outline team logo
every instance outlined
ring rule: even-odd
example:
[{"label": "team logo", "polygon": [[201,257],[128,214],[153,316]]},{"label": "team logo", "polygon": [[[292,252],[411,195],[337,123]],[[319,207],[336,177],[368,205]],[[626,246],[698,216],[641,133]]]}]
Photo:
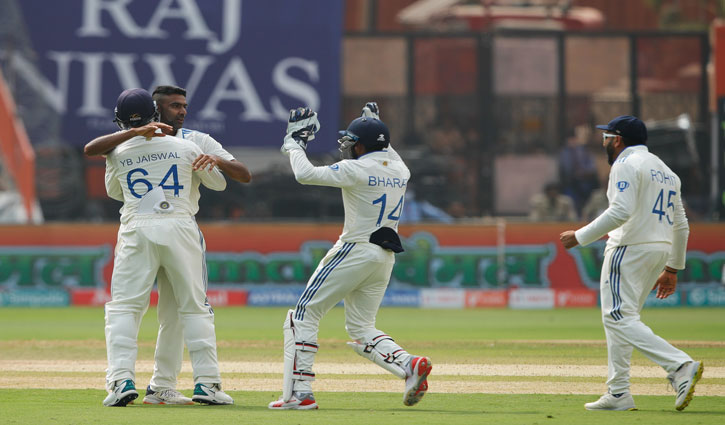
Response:
[{"label": "team logo", "polygon": [[629,187],[629,183],[626,181],[618,181],[616,185],[619,191],[622,192]]},{"label": "team logo", "polygon": [[380,141],[385,142],[385,138],[384,133],[383,135],[382,133],[378,136],[377,141]]},{"label": "team logo", "polygon": [[338,171],[339,169],[339,165],[337,164],[332,164],[334,165],[330,165],[329,168],[335,171]]},{"label": "team logo", "polygon": [[129,118],[129,121],[132,122],[138,121],[141,120],[141,115],[137,113],[133,113]]}]

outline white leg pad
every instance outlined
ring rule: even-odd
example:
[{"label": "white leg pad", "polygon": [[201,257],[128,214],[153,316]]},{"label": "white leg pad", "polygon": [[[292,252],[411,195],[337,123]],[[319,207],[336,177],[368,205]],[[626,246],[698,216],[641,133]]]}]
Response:
[{"label": "white leg pad", "polygon": [[380,334],[365,343],[355,342],[349,342],[347,343],[356,353],[365,358],[372,361],[383,368],[402,379],[406,379],[407,375],[406,368],[406,362],[409,361],[410,355],[393,341],[388,335]]},{"label": "white leg pad", "polygon": [[294,310],[288,310],[283,326],[284,346],[283,379],[283,392],[282,397],[284,402],[287,402],[291,399],[293,390],[293,374],[295,367],[295,352],[296,354],[295,343],[294,330],[292,322],[292,317],[294,314]]},{"label": "white leg pad", "polygon": [[[292,397],[296,381],[314,381],[316,376],[312,371],[312,365],[314,361],[314,355],[318,350],[318,346],[316,342],[297,340],[298,336],[295,329],[293,320],[294,310],[288,310],[286,319],[283,325],[284,345],[283,382],[283,401],[288,402]],[[309,382],[304,384],[309,387]]]}]

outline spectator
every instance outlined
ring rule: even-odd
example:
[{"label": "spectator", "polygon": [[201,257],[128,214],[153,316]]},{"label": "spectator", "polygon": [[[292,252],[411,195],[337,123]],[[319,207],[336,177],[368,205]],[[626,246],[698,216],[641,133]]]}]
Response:
[{"label": "spectator", "polygon": [[551,182],[546,185],[543,193],[535,194],[530,201],[530,211],[529,218],[533,221],[577,221],[577,216],[572,199],[568,196],[561,194],[559,184]]},{"label": "spectator", "polygon": [[405,194],[405,199],[403,209],[403,213],[401,217],[401,223],[432,222],[452,223],[453,218],[443,210],[424,200],[418,200],[413,189],[409,188]]},{"label": "spectator", "polygon": [[589,138],[589,130],[584,126],[579,126],[572,131],[567,139],[566,144],[559,154],[560,180],[562,184],[562,192],[572,198],[577,212],[581,212],[584,205],[589,198],[593,190],[599,187],[596,164],[587,146],[587,141]]},{"label": "spectator", "polygon": [[444,155],[453,155],[463,153],[465,152],[465,140],[459,128],[451,117],[447,117],[442,120],[441,125],[436,127],[432,132],[432,136],[430,140],[430,148],[435,154]]},{"label": "spectator", "polygon": [[590,194],[589,198],[583,208],[581,216],[583,221],[591,221],[603,213],[608,207],[608,199],[606,193],[606,189],[600,188],[596,189]]},{"label": "spectator", "polygon": [[463,202],[459,201],[452,201],[448,206],[446,210],[447,214],[454,219],[459,219],[467,217],[467,210]]},{"label": "spectator", "polygon": [[591,221],[603,213],[608,208],[609,204],[606,192],[608,179],[600,179],[600,183],[598,188],[592,191],[583,207],[581,214],[581,220]]}]

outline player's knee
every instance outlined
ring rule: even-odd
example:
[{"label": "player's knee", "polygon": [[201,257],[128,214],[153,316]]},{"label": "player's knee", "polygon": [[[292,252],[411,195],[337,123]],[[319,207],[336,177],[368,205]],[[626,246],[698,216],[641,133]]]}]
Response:
[{"label": "player's knee", "polygon": [[148,306],[148,299],[142,299],[139,297],[135,297],[121,300],[115,300],[106,304],[105,309],[106,314],[126,314],[130,313],[135,314],[144,314]]},{"label": "player's knee", "polygon": [[364,337],[364,333],[361,328],[356,326],[352,326],[348,324],[348,325],[345,326],[347,332],[351,339],[357,341],[361,341]]},{"label": "player's knee", "polygon": [[118,335],[110,339],[110,345],[115,349],[134,349],[136,346],[136,340],[132,338],[121,335]]},{"label": "player's knee", "polygon": [[368,342],[376,336],[384,333],[371,326],[367,326],[355,325],[348,323],[346,326],[346,330],[351,339],[356,340],[354,341]]},{"label": "player's knee", "polygon": [[216,343],[214,338],[205,338],[201,339],[186,340],[186,342],[189,352],[193,352],[212,349],[216,349]]}]

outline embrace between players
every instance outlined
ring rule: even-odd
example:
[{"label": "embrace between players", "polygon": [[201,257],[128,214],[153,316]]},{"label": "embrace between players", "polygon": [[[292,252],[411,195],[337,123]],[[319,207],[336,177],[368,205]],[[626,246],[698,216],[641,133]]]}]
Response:
[{"label": "embrace between players", "polygon": [[[124,202],[115,255],[110,301],[106,305],[106,340],[108,357],[106,406],[125,406],[139,396],[135,386],[136,339],[141,319],[147,308],[154,279],[159,291],[158,319],[160,324],[153,375],[143,401],[150,404],[233,404],[233,399],[221,389],[212,307],[206,301],[205,242],[193,216],[198,210],[199,184],[221,191],[227,186],[223,174],[244,184],[252,179],[249,171],[209,135],[182,128],[186,113],[186,91],[174,86],[159,86],[152,96],[143,89],[126,90],[118,98],[115,119],[122,131],[95,139],[85,146],[86,155],[106,155],[106,187],[110,197]],[[283,323],[284,355],[282,396],[267,407],[274,410],[318,409],[311,385],[315,378],[313,367],[320,319],[333,307],[344,299],[346,330],[353,341],[347,344],[356,352],[405,381],[403,401],[408,407],[417,404],[426,392],[433,362],[427,357],[409,354],[384,332],[375,328],[375,319],[389,281],[397,252],[404,251],[397,232],[407,185],[371,185],[380,178],[407,183],[411,173],[391,145],[388,127],[380,120],[378,106],[372,102],[364,105],[362,116],[353,120],[338,141],[342,160],[330,166],[314,167],[304,151],[321,127],[316,113],[305,107],[291,111],[281,151],[288,156],[296,179],[299,183],[337,187],[342,191],[345,219],[341,235],[316,268],[294,309],[288,310]],[[680,411],[689,404],[704,367],[656,335],[640,321],[639,313],[653,283],[661,299],[675,292],[677,270],[683,269],[688,230],[681,199],[679,178],[646,148],[646,126],[636,117],[622,116],[603,126],[605,148],[612,166],[608,194],[610,207],[588,226],[559,235],[565,248],[590,243],[609,233],[601,281],[602,315],[606,332],[609,362],[608,394],[584,406],[590,410],[635,410],[629,388],[629,364],[633,347],[666,369],[676,393],[675,407]],[[175,389],[185,343],[189,351],[194,377],[194,394],[190,399]],[[666,184],[652,177],[657,171],[668,178]],[[138,157],[154,159],[139,164]]]},{"label": "embrace between players", "polygon": [[[187,106],[183,88],[162,85],[151,95],[143,89],[124,90],[118,98],[114,120],[122,130],[93,140],[85,146],[86,155],[106,155],[106,186],[109,196],[123,202],[111,287],[111,298],[105,309],[108,363],[105,406],[125,406],[139,396],[134,384],[138,329],[156,279],[159,293],[158,316],[160,327],[155,355],[154,372],[144,398],[144,404],[233,404],[233,399],[222,390],[216,348],[213,311],[206,298],[205,240],[193,217],[198,210],[200,183],[213,190],[223,190],[227,184],[221,172],[239,182],[249,182],[252,174],[209,135],[182,128]],[[283,325],[284,345],[283,396],[269,404],[270,409],[317,409],[311,387],[319,321],[327,312],[344,298],[347,330],[354,342],[349,343],[354,351],[405,380],[404,405],[414,405],[426,394],[432,363],[427,357],[410,355],[389,336],[375,328],[375,317],[382,301],[394,263],[394,254],[403,250],[397,231],[406,187],[368,185],[371,176],[407,181],[411,173],[389,143],[389,130],[379,118],[376,103],[369,103],[341,136],[339,149],[343,160],[330,167],[313,167],[304,150],[320,127],[316,112],[303,108],[291,111],[282,152],[289,156],[295,176],[300,183],[341,187],[346,214],[343,232],[313,273],[295,309],[288,312]],[[189,398],[175,390],[185,342],[193,366],[194,394]]]}]

